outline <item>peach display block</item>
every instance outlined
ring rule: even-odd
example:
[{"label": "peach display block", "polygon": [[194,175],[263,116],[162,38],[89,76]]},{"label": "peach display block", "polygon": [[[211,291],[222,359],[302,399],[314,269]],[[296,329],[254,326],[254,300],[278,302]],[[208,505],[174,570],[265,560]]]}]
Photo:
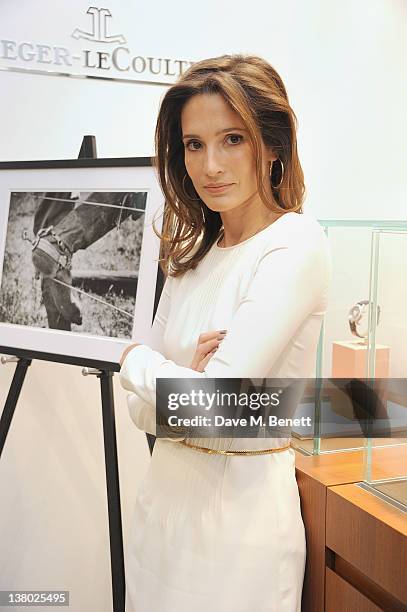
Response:
[{"label": "peach display block", "polygon": [[[367,358],[367,346],[360,341],[357,340],[353,341],[337,341],[333,342],[332,353],[332,378],[363,378],[366,376]],[[390,347],[378,344],[376,348],[375,378],[388,378],[389,372]]]}]

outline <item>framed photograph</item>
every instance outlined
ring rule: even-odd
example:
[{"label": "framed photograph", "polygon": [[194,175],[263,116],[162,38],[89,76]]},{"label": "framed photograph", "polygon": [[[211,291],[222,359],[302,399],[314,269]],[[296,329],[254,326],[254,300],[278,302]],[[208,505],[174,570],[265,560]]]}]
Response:
[{"label": "framed photograph", "polygon": [[0,162],[0,352],[99,367],[104,364],[117,365],[124,349],[131,342],[147,343],[152,323],[160,244],[152,226],[153,219],[158,230],[162,230],[163,196],[150,158],[118,158],[114,159],[84,159],[60,161]]}]

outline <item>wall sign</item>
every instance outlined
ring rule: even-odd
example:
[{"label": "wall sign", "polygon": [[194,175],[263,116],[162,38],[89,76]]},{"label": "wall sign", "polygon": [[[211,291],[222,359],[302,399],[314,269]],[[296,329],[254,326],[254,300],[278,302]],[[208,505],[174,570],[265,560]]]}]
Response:
[{"label": "wall sign", "polygon": [[114,16],[109,8],[90,6],[85,13],[78,15],[78,26],[67,34],[67,40],[55,45],[43,40],[37,41],[7,37],[0,31],[0,70],[6,70],[86,78],[86,77],[128,81],[164,85],[173,83],[193,62],[181,59],[143,55],[140,49],[133,49],[127,42],[126,34],[115,27]]}]

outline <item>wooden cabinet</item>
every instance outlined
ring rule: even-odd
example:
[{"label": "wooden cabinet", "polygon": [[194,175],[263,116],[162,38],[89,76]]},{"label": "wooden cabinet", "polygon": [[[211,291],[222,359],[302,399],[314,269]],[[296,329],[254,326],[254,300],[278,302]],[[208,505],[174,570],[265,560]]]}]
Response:
[{"label": "wooden cabinet", "polygon": [[[387,503],[357,485],[363,480],[363,454],[360,450],[315,456],[305,456],[296,451],[296,473],[301,499],[301,506],[307,540],[307,562],[303,589],[302,612],[344,611],[357,612],[384,610],[394,612],[407,611],[407,514]],[[398,446],[375,450],[381,455],[374,478],[388,477],[394,468],[395,477],[401,465],[407,464],[407,447]]]},{"label": "wooden cabinet", "polygon": [[329,568],[326,568],[326,597],[325,608],[326,612],[379,612],[383,609],[377,606],[350,584]]}]

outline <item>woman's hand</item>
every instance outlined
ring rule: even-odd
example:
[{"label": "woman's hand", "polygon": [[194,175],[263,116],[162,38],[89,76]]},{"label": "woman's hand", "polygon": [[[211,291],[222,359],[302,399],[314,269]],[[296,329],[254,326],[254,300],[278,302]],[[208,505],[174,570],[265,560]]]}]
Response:
[{"label": "woman's hand", "polygon": [[228,330],[216,330],[214,331],[204,332],[199,336],[196,350],[190,368],[199,372],[203,372],[207,364],[218,348],[219,344],[224,338]]},{"label": "woman's hand", "polygon": [[131,350],[135,347],[141,344],[142,343],[134,343],[125,348],[120,360],[120,366],[122,366],[124,360],[130,350]]}]

